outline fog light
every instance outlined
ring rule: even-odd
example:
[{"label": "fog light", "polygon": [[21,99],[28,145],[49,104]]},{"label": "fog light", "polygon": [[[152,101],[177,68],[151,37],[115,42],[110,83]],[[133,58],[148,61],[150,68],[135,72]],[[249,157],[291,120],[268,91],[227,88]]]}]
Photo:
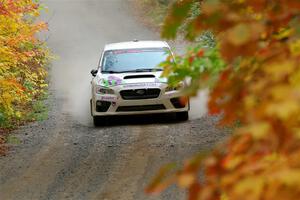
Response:
[{"label": "fog light", "polygon": [[99,112],[107,112],[107,111],[109,108],[111,104],[111,102],[103,101],[97,101],[96,104],[96,111]]},{"label": "fog light", "polygon": [[178,109],[183,108],[188,104],[188,98],[186,97],[181,97],[179,98],[173,98],[170,100],[174,107]]}]

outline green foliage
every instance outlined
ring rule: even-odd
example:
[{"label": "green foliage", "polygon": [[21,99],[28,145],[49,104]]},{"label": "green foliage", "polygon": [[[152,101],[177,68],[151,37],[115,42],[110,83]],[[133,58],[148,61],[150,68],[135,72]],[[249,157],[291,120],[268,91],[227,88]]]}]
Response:
[{"label": "green foliage", "polygon": [[35,100],[37,101],[33,102],[32,109],[28,115],[26,117],[29,121],[33,120],[40,121],[46,120],[48,117],[48,110],[49,110],[47,105],[45,104],[45,100],[43,99],[39,100]]},{"label": "green foliage", "polygon": [[197,43],[205,48],[215,48],[217,44],[216,39],[214,35],[211,31],[203,31],[200,36],[196,38],[195,41]]},{"label": "green foliage", "polygon": [[9,135],[6,137],[6,142],[9,144],[20,144],[21,143],[20,139],[15,136]]},{"label": "green foliage", "polygon": [[[197,45],[193,47],[188,48],[187,53],[182,56],[175,56],[175,63],[171,57],[164,62],[160,65],[164,68],[164,76],[168,76],[169,84],[175,85],[187,78],[190,82],[189,88],[186,92],[190,95],[194,95],[198,89],[212,86],[213,82],[217,77],[220,72],[225,68],[225,64],[220,57],[219,51],[216,47],[204,49],[202,43],[197,43]],[[210,78],[208,79],[209,74]]]}]

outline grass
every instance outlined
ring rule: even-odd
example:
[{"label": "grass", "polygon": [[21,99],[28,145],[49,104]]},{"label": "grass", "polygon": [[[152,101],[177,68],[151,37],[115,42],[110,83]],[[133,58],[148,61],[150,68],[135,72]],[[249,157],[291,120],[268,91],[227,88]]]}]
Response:
[{"label": "grass", "polygon": [[45,101],[48,97],[48,95],[47,93],[45,94],[33,102],[32,106],[32,110],[30,111],[26,117],[28,121],[42,121],[47,119],[48,117],[48,113],[49,109],[48,106]]},{"label": "grass", "polygon": [[20,139],[15,136],[9,135],[6,137],[6,143],[11,144],[16,144],[16,145],[21,143]]},{"label": "grass", "polygon": [[48,93],[45,93],[39,97],[32,102],[31,105],[30,104],[26,110],[24,107],[24,115],[18,119],[13,120],[9,123],[3,124],[1,124],[0,131],[0,156],[5,156],[9,148],[7,144],[13,144],[17,145],[21,143],[20,139],[19,139],[15,136],[9,134],[13,131],[13,130],[18,128],[20,126],[25,124],[29,122],[38,121],[42,121],[48,119],[48,115],[49,107],[46,103],[46,99],[48,99]]}]

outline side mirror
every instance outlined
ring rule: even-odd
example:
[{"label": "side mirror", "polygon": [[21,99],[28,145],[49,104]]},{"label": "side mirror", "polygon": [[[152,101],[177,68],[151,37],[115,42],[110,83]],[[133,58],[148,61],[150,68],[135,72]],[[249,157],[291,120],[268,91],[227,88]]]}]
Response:
[{"label": "side mirror", "polygon": [[98,72],[99,71],[94,69],[92,70],[91,71],[92,76],[94,76],[95,77]]}]

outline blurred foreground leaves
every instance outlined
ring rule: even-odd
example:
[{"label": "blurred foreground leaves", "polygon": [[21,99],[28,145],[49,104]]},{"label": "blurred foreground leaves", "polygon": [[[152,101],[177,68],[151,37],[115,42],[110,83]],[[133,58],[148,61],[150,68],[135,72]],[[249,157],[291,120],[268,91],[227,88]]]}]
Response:
[{"label": "blurred foreground leaves", "polygon": [[[192,80],[191,86],[188,90],[189,94],[195,94],[200,87],[210,81],[211,93],[209,104],[210,114],[222,114],[220,124],[225,125],[240,122],[240,126],[235,128],[231,137],[220,147],[216,147],[209,154],[191,159],[179,170],[166,177],[167,171],[159,175],[147,189],[149,193],[159,192],[168,185],[175,183],[189,191],[189,199],[213,200],[217,199],[244,200],[267,199],[299,199],[300,195],[300,68],[300,1],[296,0],[285,1],[281,0],[205,0],[201,1],[191,0],[178,0],[172,7],[165,21],[162,36],[169,39],[175,38],[180,26],[185,23],[186,39],[194,41],[203,31],[210,30],[217,36],[217,46],[211,49],[202,48],[197,46],[189,50],[185,56],[176,58],[177,64],[167,61],[163,64],[167,73],[171,76],[170,81],[174,84],[187,78]],[[194,3],[200,3],[201,12],[191,20],[188,16]],[[204,176],[200,181],[198,177],[200,173]]]}]

